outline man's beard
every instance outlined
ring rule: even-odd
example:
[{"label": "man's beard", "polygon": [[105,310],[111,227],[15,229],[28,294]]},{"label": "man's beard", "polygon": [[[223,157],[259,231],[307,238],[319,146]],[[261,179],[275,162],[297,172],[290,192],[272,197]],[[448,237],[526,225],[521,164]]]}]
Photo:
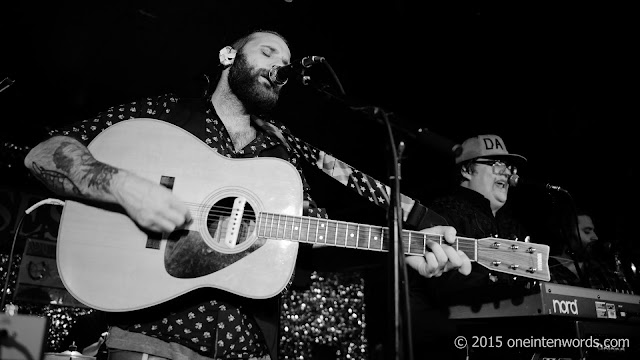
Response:
[{"label": "man's beard", "polygon": [[234,62],[230,69],[228,80],[230,89],[243,104],[249,114],[258,115],[264,115],[269,113],[276,105],[279,95],[280,88],[276,87],[268,87],[259,81],[259,76],[264,76],[268,78],[268,70],[264,69],[254,69],[249,65],[245,55],[239,51]]}]

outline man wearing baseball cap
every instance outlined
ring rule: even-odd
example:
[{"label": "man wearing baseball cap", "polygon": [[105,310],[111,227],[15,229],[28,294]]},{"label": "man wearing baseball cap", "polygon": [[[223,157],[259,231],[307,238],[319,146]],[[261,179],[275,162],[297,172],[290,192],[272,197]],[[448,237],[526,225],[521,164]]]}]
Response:
[{"label": "man wearing baseball cap", "polygon": [[[509,188],[509,177],[517,172],[526,162],[526,158],[520,155],[509,153],[501,136],[489,134],[472,137],[462,143],[455,160],[458,184],[452,193],[435,199],[428,207],[445,218],[448,224],[455,228],[458,236],[468,237],[478,239],[496,236],[502,238],[523,240],[528,235],[519,222],[512,217],[504,206],[507,201]],[[465,352],[454,347],[453,340],[457,334],[456,324],[448,319],[448,306],[455,302],[488,301],[486,295],[506,291],[522,291],[524,287],[513,283],[513,278],[503,274],[492,274],[483,267],[474,262],[470,275],[464,276],[450,272],[437,278],[425,279],[411,278],[412,332],[415,358],[464,358]]]},{"label": "man wearing baseball cap", "polygon": [[509,187],[509,177],[517,172],[517,169],[526,163],[526,158],[520,155],[509,153],[502,138],[496,135],[479,135],[466,140],[461,144],[462,152],[456,157],[455,162],[459,167],[460,173],[460,186],[476,192],[484,196],[489,202],[492,213],[495,217],[497,211],[506,203]]}]

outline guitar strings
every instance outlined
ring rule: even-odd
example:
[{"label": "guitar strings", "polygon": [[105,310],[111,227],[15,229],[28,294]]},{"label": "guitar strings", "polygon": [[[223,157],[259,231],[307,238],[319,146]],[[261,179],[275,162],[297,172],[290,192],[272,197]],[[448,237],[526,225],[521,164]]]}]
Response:
[{"label": "guitar strings", "polygon": [[[328,231],[337,232],[341,224],[347,227],[351,226],[356,227],[360,226],[359,224],[334,220],[327,220],[312,218],[308,219],[317,223],[308,225],[303,224],[302,220],[295,220],[306,218],[293,215],[285,215],[273,214],[274,218],[270,220],[272,223],[270,227],[274,227],[273,223],[277,217],[281,227],[285,228],[282,233],[283,238],[286,232],[286,228],[292,227],[297,224],[304,227],[316,227],[322,222],[335,225],[335,229],[327,230]],[[207,219],[210,217],[229,217],[232,207],[216,205],[211,207],[198,203],[190,203],[186,202],[186,204],[196,212],[196,215]],[[475,239],[456,238],[456,243],[449,245],[458,249],[467,254],[475,252]],[[432,240],[440,244],[444,243],[444,238],[442,235],[416,232],[411,232],[414,241],[421,241]],[[245,210],[244,214],[251,220],[259,221],[259,214],[250,208]],[[402,237],[403,241],[408,248],[410,234],[404,233]],[[249,226],[241,226],[241,237],[249,233]],[[388,235],[388,228],[376,226],[371,226],[383,232]],[[410,248],[423,247],[423,244],[412,244]],[[223,229],[227,227],[223,223]],[[264,220],[269,222],[269,218]],[[336,244],[334,242],[329,244]],[[265,226],[269,227],[266,223]]]},{"label": "guitar strings", "polygon": [[[270,214],[274,216],[269,221],[268,217],[263,218],[265,228],[263,235],[274,239],[273,228],[277,217],[277,228],[283,228],[281,235],[282,240],[286,238],[287,228],[290,228],[290,238],[294,239],[294,226],[298,224],[298,241],[305,242],[320,243],[342,247],[349,247],[348,240],[345,233],[344,243],[336,237],[341,230],[340,225],[346,226],[345,231],[351,226],[358,227],[360,224],[334,220],[327,220],[289,215]],[[417,252],[410,249],[426,249],[426,240],[432,240],[442,245],[444,239],[443,235],[416,232],[402,234],[403,245],[407,248],[404,252],[408,254],[423,255],[422,250]],[[311,241],[305,236],[306,241],[302,241],[301,236],[305,226],[308,230],[323,223],[328,224],[325,233],[335,232],[333,241],[329,241],[329,236],[325,237],[323,241]],[[199,204],[188,204],[201,215],[207,214],[207,219],[211,216],[218,216],[222,218],[230,215],[231,207],[215,205],[207,210],[206,206]],[[449,245],[466,254],[471,260],[475,262],[476,239],[457,237],[455,243]],[[257,224],[252,228],[249,223],[240,226],[240,237],[245,238],[251,233],[259,231],[257,223],[261,220],[252,209],[246,209],[244,213],[251,217],[248,221],[255,220]],[[388,243],[388,228],[379,226],[365,225],[387,235],[382,242],[381,247]],[[223,222],[220,226],[222,231],[226,230],[227,225]],[[357,249],[360,239],[356,239],[355,245]],[[303,223],[304,218],[309,220],[308,225]],[[275,239],[281,233],[276,229]],[[267,216],[271,213],[261,213]],[[221,219],[215,219],[219,224]],[[331,224],[336,225],[333,230]],[[267,235],[267,226],[270,230]],[[267,224],[271,220],[271,225]],[[371,248],[368,244],[367,248]]]},{"label": "guitar strings", "polygon": [[[385,227],[370,225],[362,225],[355,223],[341,221],[308,217],[303,216],[272,214],[277,217],[284,223],[280,226],[286,226],[293,225],[297,223],[295,219],[307,219],[317,223],[311,226],[316,226],[322,222],[326,222],[330,224],[335,224],[337,228],[341,224],[348,226],[368,226],[383,229],[385,232],[389,230]],[[197,210],[196,214],[201,215],[207,214],[209,216],[229,216],[232,207],[214,205],[208,211],[205,205],[192,203],[191,206]],[[442,235],[417,232],[412,232],[413,236],[427,237],[423,240],[432,240],[440,243],[443,239]],[[249,209],[243,212],[254,219],[258,218],[258,214],[262,214]],[[463,242],[459,242],[459,246],[465,246]],[[403,234],[403,238],[410,236],[407,234]],[[469,244],[470,248],[474,246],[473,244]],[[293,220],[289,220],[290,216]],[[275,222],[275,218],[271,220]],[[301,220],[301,225],[304,225]],[[261,213],[266,214],[270,213]]]},{"label": "guitar strings", "polygon": [[[317,222],[315,225],[325,222],[329,224],[335,223],[337,227],[341,224],[348,226],[366,226],[384,228],[386,232],[388,229],[385,227],[370,225],[365,225],[337,220],[316,218],[304,216],[291,215],[271,214],[279,220],[289,224],[295,224],[297,219],[301,219],[300,222],[302,225],[302,219],[309,219],[310,221]],[[222,217],[229,216],[233,207],[216,205],[209,207],[200,203],[195,203],[185,202],[186,205],[195,211],[195,215],[200,216],[218,216]],[[441,244],[444,240],[443,235],[418,232],[419,231],[408,231],[414,236],[426,237],[424,240],[432,240]],[[456,240],[459,247],[475,248],[476,239],[460,237],[457,237]],[[267,215],[272,213],[264,212],[255,212],[252,208],[244,209],[245,214],[252,219],[258,219],[260,213]],[[403,238],[409,235],[403,234]],[[275,221],[274,217],[271,221]],[[287,220],[290,218],[294,220]]]}]

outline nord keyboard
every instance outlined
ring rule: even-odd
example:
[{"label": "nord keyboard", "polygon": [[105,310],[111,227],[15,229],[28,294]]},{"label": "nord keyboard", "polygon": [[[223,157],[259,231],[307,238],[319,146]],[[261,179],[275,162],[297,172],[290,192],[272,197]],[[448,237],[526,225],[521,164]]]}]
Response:
[{"label": "nord keyboard", "polygon": [[612,321],[633,322],[640,322],[640,296],[551,283],[543,282],[539,284],[540,292],[528,295],[518,299],[506,299],[494,302],[471,306],[467,305],[450,306],[450,318],[459,319],[540,316],[563,316],[594,319],[607,319]]}]

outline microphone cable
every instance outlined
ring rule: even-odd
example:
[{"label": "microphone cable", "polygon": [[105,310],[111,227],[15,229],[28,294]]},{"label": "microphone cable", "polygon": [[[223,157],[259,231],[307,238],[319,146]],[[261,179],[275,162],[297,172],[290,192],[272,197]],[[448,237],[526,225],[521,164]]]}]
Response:
[{"label": "microphone cable", "polygon": [[325,66],[332,77],[336,86],[337,86],[341,96],[346,96],[345,90],[344,89],[340,81],[335,72],[329,63],[324,57],[322,62]]},{"label": "microphone cable", "polygon": [[38,202],[32,206],[27,209],[21,216],[16,226],[12,242],[12,244],[8,260],[7,267],[6,277],[2,292],[2,296],[0,302],[0,311],[4,311],[6,294],[8,290],[11,267],[13,260],[14,252],[17,241],[18,235],[22,226],[22,224],[26,216],[39,207],[46,204],[64,206],[65,202],[61,200],[52,198],[48,198]]}]

